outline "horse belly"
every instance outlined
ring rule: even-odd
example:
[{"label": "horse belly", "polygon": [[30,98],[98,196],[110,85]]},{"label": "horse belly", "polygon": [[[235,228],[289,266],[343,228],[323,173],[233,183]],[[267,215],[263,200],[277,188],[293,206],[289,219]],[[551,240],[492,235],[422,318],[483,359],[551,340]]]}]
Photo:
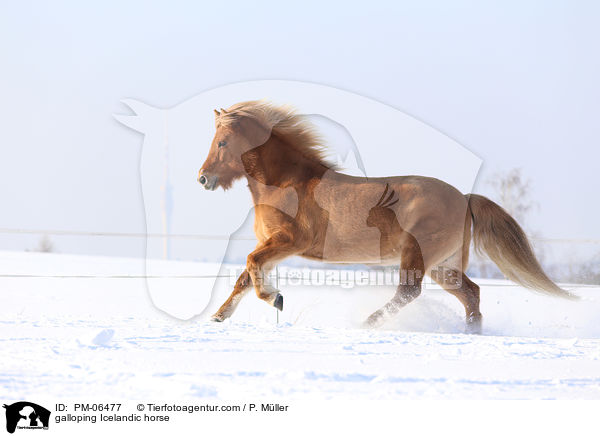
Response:
[{"label": "horse belly", "polygon": [[351,263],[382,263],[380,241],[381,235],[378,229],[365,226],[363,217],[356,215],[345,215],[346,218],[342,221],[336,220],[330,220],[325,236],[323,251],[323,260],[330,262]]}]

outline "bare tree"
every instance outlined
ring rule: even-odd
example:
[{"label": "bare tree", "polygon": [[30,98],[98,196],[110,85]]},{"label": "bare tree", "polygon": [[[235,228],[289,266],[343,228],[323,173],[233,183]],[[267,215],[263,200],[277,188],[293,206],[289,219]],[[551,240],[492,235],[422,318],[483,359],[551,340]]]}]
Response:
[{"label": "bare tree", "polygon": [[496,194],[494,200],[498,202],[522,227],[525,227],[526,217],[531,210],[539,206],[531,197],[531,184],[530,180],[523,177],[521,168],[514,168],[505,173],[497,172],[487,182],[488,185],[494,188]]},{"label": "bare tree", "polygon": [[34,251],[41,252],[49,253],[54,251],[54,246],[50,239],[47,235],[43,235],[40,239],[37,246]]}]

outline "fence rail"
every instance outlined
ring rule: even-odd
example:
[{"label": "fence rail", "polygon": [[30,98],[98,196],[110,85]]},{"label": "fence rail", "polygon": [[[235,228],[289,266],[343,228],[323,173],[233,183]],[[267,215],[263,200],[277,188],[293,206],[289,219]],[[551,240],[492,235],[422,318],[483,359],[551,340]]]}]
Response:
[{"label": "fence rail", "polygon": [[[86,237],[106,237],[129,238],[157,238],[180,239],[209,240],[256,240],[252,237],[238,237],[226,235],[186,234],[170,234],[126,232],[86,231],[61,230],[57,229],[34,229],[0,228],[0,234],[31,235],[73,236]],[[212,279],[233,277],[229,275],[148,275],[114,274],[97,275],[77,274],[4,274],[0,273],[0,278],[18,278],[73,279],[195,279]],[[536,242],[551,243],[596,244],[600,244],[600,239],[578,239],[556,238],[546,238],[530,236],[531,240]],[[571,284],[567,286],[575,288],[598,287],[597,285],[581,284]],[[506,283],[508,284],[489,284],[485,286],[504,287],[516,287],[520,285]],[[281,276],[277,273],[276,280]],[[288,276],[281,277],[288,278]]]},{"label": "fence rail", "polygon": [[[115,237],[150,238],[185,239],[212,240],[227,240],[231,239],[240,240],[255,240],[255,237],[235,237],[227,235],[187,234],[170,234],[150,233],[128,232],[83,231],[62,230],[50,229],[28,229],[0,228],[0,234],[17,234],[67,236]],[[560,238],[546,238],[542,237],[528,236],[530,240],[539,242],[552,243],[571,243],[594,244],[600,244],[600,239],[588,239],[582,238],[578,239]]]},{"label": "fence rail", "polygon": [[[70,275],[66,274],[54,275],[45,274],[41,275],[33,274],[0,274],[0,278],[18,278],[41,279],[134,279],[138,280],[145,279],[200,279],[229,278],[233,279],[237,276],[231,275],[96,275],[74,274]],[[501,287],[506,288],[522,286],[514,283],[489,283],[482,286],[489,287]],[[568,288],[599,288],[600,286],[591,284],[565,284],[564,286]],[[333,279],[333,283],[328,283],[328,285],[339,286],[356,284],[356,281],[344,280],[337,280]],[[277,284],[280,279],[293,280],[298,280],[298,277],[294,275],[286,275],[276,274],[275,279]],[[360,287],[368,285],[356,285]]]},{"label": "fence rail", "polygon": [[104,237],[120,237],[143,238],[157,238],[180,239],[218,240],[227,240],[231,239],[242,240],[255,240],[255,238],[249,237],[233,237],[226,235],[187,234],[169,234],[147,233],[123,232],[105,232],[83,231],[59,230],[20,229],[0,228],[0,234],[42,235],[65,236],[81,236]]}]

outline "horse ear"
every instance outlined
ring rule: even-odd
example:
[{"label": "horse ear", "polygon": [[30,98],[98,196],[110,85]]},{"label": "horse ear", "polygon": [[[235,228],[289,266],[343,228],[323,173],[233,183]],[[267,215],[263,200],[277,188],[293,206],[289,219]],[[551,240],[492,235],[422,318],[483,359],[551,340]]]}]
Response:
[{"label": "horse ear", "polygon": [[227,114],[228,113],[225,109],[221,108],[221,113],[223,114]]},{"label": "horse ear", "polygon": [[214,108],[215,117],[219,117],[221,114],[215,109]]},{"label": "horse ear", "polygon": [[[131,115],[113,114],[113,117],[118,121],[128,127],[139,132],[144,133],[145,131],[145,126],[152,118],[157,111],[162,111],[162,110],[132,99],[125,99],[120,101],[132,110],[136,115]],[[144,125],[144,119],[146,120],[145,123]]]}]

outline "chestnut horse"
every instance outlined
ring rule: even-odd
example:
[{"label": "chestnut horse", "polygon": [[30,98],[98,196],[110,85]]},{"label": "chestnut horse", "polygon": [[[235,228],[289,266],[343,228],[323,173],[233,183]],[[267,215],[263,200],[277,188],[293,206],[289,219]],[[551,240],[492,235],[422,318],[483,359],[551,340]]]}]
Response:
[{"label": "chestnut horse", "polygon": [[258,297],[279,310],[283,310],[283,296],[264,279],[275,265],[291,255],[326,262],[400,266],[400,283],[392,300],[366,320],[368,325],[375,326],[420,295],[422,279],[426,273],[444,289],[457,297],[465,307],[468,332],[479,332],[481,328],[480,297],[479,287],[465,275],[472,234],[476,249],[485,251],[507,277],[521,285],[557,296],[573,298],[571,294],[555,285],[543,271],[533,252],[525,234],[516,221],[499,206],[483,196],[472,194],[464,195],[449,184],[434,178],[415,176],[375,178],[355,177],[341,173],[324,158],[324,147],[312,125],[288,107],[280,107],[261,101],[237,103],[227,110],[215,111],[216,131],[209,153],[199,172],[198,181],[207,190],[228,189],[236,179],[246,178],[253,200],[255,212],[254,229],[258,242],[255,250],[248,255],[246,268],[238,279],[230,296],[211,319],[219,322],[231,316],[242,297],[253,285]]}]

